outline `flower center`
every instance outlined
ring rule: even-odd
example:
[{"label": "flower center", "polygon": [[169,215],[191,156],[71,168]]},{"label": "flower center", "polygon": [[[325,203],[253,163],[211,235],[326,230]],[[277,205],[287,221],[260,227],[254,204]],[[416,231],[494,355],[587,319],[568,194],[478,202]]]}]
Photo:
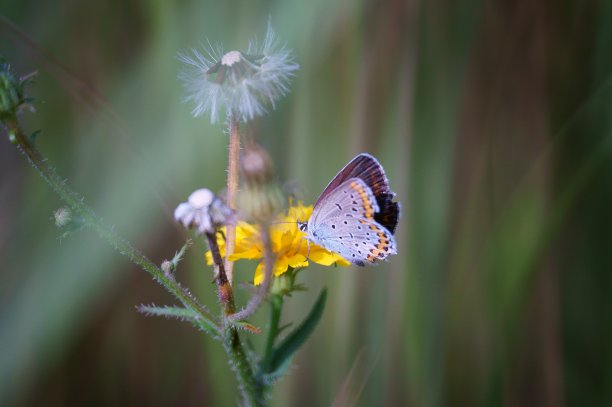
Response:
[{"label": "flower center", "polygon": [[231,51],[222,56],[221,63],[221,64],[229,67],[236,63],[240,61],[241,57],[241,53],[238,51]]}]

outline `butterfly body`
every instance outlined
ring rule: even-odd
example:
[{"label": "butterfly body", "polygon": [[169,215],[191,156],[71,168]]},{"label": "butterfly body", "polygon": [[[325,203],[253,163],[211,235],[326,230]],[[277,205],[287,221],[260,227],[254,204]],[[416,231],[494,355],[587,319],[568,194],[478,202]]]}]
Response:
[{"label": "butterfly body", "polygon": [[333,252],[337,253],[354,264],[362,266],[384,260],[390,255],[397,253],[395,240],[393,235],[399,218],[400,210],[399,204],[392,200],[395,195],[390,189],[383,169],[376,159],[367,154],[360,154],[348,163],[336,176],[325,189],[316,202],[311,216],[307,223],[300,224],[300,228],[307,233],[307,239]]}]

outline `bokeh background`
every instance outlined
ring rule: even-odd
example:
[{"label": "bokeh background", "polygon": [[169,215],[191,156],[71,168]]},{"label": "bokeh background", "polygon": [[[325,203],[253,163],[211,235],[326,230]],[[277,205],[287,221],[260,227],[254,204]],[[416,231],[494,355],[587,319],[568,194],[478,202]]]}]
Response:
[{"label": "bokeh background", "polygon": [[[39,71],[32,92],[38,112],[21,116],[26,130],[43,130],[36,143],[62,175],[83,194],[100,215],[156,262],[171,257],[189,236],[172,222],[172,209],[197,187],[224,188],[227,141],[223,126],[190,117],[190,106],[183,104],[176,53],[197,46],[205,38],[223,43],[226,50],[244,48],[254,35],[263,36],[268,16],[301,65],[290,92],[267,117],[256,121],[248,131],[271,152],[280,179],[303,191],[304,202],[311,203],[335,173],[355,154],[366,150],[380,159],[404,208],[397,235],[399,254],[378,268],[354,269],[312,267],[299,276],[310,289],[288,300],[284,321],[303,319],[322,286],[330,290],[322,323],[294,361],[290,374],[276,386],[271,405],[541,405],[612,405],[612,5],[610,1],[347,0],[325,1],[58,1],[4,0],[0,8],[0,51],[20,74]],[[235,383],[220,345],[178,321],[144,317],[134,310],[140,303],[172,304],[172,299],[144,273],[87,230],[62,238],[51,217],[61,203],[2,133],[0,147],[0,405],[82,406],[87,405],[236,405]],[[197,241],[177,274],[206,303],[215,306],[210,270],[202,264],[203,243]],[[253,264],[244,264],[238,272],[242,281],[251,279]],[[253,322],[265,326],[265,310]]]}]

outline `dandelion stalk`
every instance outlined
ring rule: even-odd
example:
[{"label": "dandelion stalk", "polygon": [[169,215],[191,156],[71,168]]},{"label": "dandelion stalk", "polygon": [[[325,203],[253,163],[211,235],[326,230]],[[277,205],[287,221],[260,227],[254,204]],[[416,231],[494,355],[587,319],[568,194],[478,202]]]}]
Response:
[{"label": "dandelion stalk", "polygon": [[[234,118],[230,118],[229,123],[229,131],[230,133],[228,163],[227,188],[227,203],[230,208],[236,209],[236,198],[238,190],[239,174],[240,144],[240,135],[239,122]],[[229,261],[229,257],[234,253],[235,245],[236,229],[234,225],[229,225],[227,229],[226,266],[227,276],[230,286],[233,284],[233,261]]]},{"label": "dandelion stalk", "polygon": [[[272,27],[268,24],[264,41],[259,46],[257,41],[251,41],[247,50],[243,52],[235,50],[224,52],[221,46],[211,47],[204,53],[194,49],[189,53],[180,53],[179,58],[186,65],[180,76],[187,92],[185,100],[194,103],[192,112],[194,116],[209,114],[211,123],[215,123],[223,111],[228,119],[229,143],[226,204],[232,209],[237,209],[238,182],[240,165],[240,122],[245,123],[265,114],[270,106],[274,108],[277,100],[288,92],[290,81],[298,67],[290,51],[278,43]],[[229,260],[235,250],[236,228],[233,223],[229,223],[226,230],[225,263],[223,267],[215,232],[206,234],[215,266],[218,272],[216,278],[219,298],[224,308],[225,320],[223,342],[237,375],[245,403],[256,406],[264,404],[265,385],[256,380],[253,369],[244,351],[237,329],[245,324],[243,320],[254,313],[262,303],[268,293],[274,262],[269,233],[269,225],[261,227],[262,236],[265,241],[265,281],[259,291],[240,312],[235,313],[231,286],[233,282],[233,261]]]},{"label": "dandelion stalk", "polygon": [[176,281],[168,276],[155,264],[131,245],[128,241],[123,238],[112,228],[102,222],[92,209],[85,204],[82,197],[69,187],[66,181],[59,176],[42,155],[34,146],[19,125],[17,120],[14,116],[3,120],[9,132],[10,139],[25,156],[32,165],[72,211],[84,219],[84,224],[92,228],[100,237],[108,242],[113,247],[147,272],[170,293],[176,297],[185,307],[191,310],[197,315],[201,328],[214,336],[218,336],[220,331],[219,323],[197,300]]}]

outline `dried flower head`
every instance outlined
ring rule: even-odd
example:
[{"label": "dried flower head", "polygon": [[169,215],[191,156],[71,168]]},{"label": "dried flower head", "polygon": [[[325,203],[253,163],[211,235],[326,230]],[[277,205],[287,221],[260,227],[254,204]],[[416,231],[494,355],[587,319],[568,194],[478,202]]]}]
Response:
[{"label": "dried flower head", "polygon": [[167,277],[168,276],[172,275],[172,273],[174,266],[172,262],[168,260],[164,260],[161,265],[161,268]]},{"label": "dried flower head", "polygon": [[186,68],[180,75],[187,92],[185,100],[194,104],[192,115],[199,116],[209,112],[211,123],[218,120],[220,112],[224,111],[228,117],[245,122],[266,113],[268,104],[274,108],[277,100],[288,92],[291,78],[299,67],[295,62],[291,52],[279,43],[269,22],[263,43],[259,46],[256,40],[251,41],[246,52],[235,51],[224,52],[221,45],[204,47],[204,52],[194,49],[189,53],[179,55],[179,60],[186,64]]},{"label": "dried flower head", "polygon": [[54,220],[57,227],[64,227],[69,224],[68,223],[72,221],[72,213],[70,209],[65,207],[64,207],[57,209],[54,213]]},{"label": "dried flower head", "polygon": [[52,219],[57,227],[64,231],[63,232],[60,237],[60,239],[66,238],[73,233],[81,229],[85,224],[85,222],[83,218],[77,214],[73,213],[72,209],[65,207],[61,207],[54,211]]},{"label": "dried flower head", "polygon": [[187,228],[195,227],[197,234],[210,233],[214,233],[217,228],[223,225],[233,224],[235,221],[235,216],[234,211],[230,208],[218,197],[210,190],[203,188],[195,191],[189,196],[188,201],[180,204],[175,210],[174,214],[175,220],[179,221]]}]

